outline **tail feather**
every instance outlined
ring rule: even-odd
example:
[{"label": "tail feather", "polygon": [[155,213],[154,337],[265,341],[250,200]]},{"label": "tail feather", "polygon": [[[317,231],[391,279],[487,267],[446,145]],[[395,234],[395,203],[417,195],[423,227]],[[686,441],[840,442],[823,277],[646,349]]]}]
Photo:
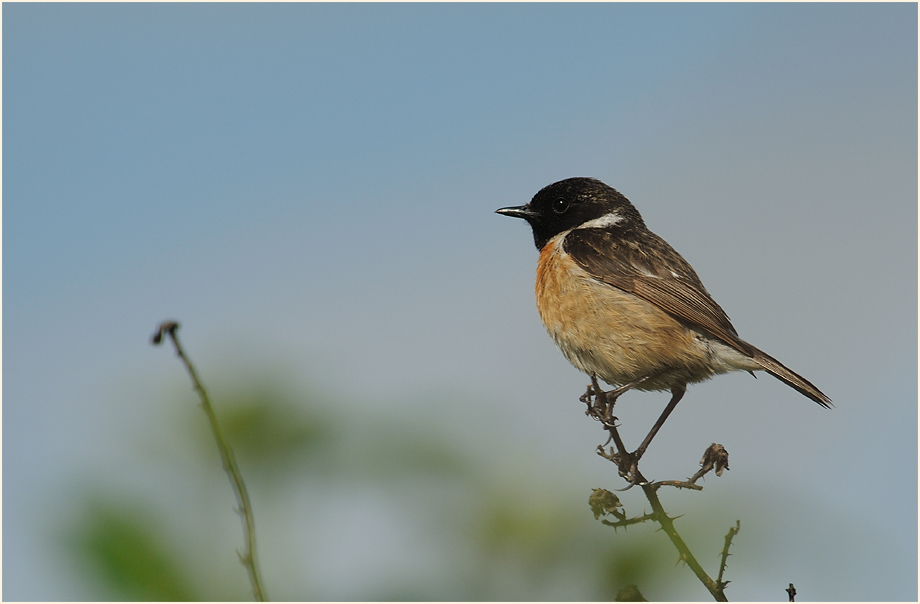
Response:
[{"label": "tail feather", "polygon": [[807,379],[788,368],[776,359],[754,347],[753,359],[762,366],[764,370],[817,403],[823,407],[828,408],[832,407],[831,400]]}]

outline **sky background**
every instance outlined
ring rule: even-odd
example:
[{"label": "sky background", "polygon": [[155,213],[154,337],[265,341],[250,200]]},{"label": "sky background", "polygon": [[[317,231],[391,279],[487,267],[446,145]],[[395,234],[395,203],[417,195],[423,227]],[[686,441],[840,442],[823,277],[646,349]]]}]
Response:
[{"label": "sky background", "polygon": [[[481,455],[497,483],[524,482],[583,504],[592,487],[619,488],[615,469],[592,452],[604,437],[577,401],[588,381],[553,347],[536,314],[532,287],[537,254],[527,225],[492,213],[499,207],[525,204],[542,186],[570,176],[596,176],[634,202],[648,225],[689,260],[743,337],[804,375],[835,401],[828,412],[772,378],[735,374],[691,387],[643,461],[644,475],[659,479],[688,476],[706,445],[719,441],[731,453],[731,470],[700,493],[667,492],[674,513],[719,505],[726,510],[703,564],[713,570],[724,531],[740,517],[729,599],[783,599],[781,588],[793,581],[804,600],[916,600],[917,588],[917,5],[916,4],[397,4],[3,4],[3,599],[10,600],[100,599],[106,593],[62,550],[60,536],[86,490],[140,494],[144,500],[204,507],[165,450],[182,447],[171,407],[196,401],[172,352],[147,344],[158,321],[177,318],[185,346],[215,394],[230,392],[239,376],[280,375],[294,390],[325,393],[327,410],[354,424],[365,416],[438,427],[462,450]],[[317,599],[379,599],[373,585],[392,565],[410,573],[415,559],[449,566],[423,530],[395,553],[386,542],[412,524],[372,497],[317,502],[291,486],[283,504],[253,493],[269,594],[277,599],[304,597],[296,578],[308,574]],[[626,442],[638,443],[669,397],[663,393],[631,393],[618,404]],[[241,538],[216,458],[209,458],[220,503],[230,573],[243,575],[231,557]],[[704,591],[656,592],[650,584],[646,597],[705,599]],[[283,535],[302,535],[305,543],[293,553]],[[549,597],[587,599],[592,594],[562,591]]]}]

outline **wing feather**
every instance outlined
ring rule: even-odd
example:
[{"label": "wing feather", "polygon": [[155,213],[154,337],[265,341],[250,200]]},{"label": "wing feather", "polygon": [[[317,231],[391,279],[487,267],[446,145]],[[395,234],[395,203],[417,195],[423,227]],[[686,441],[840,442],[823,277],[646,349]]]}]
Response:
[{"label": "wing feather", "polygon": [[728,316],[709,294],[691,266],[665,241],[648,231],[641,233],[641,245],[637,238],[603,229],[575,229],[566,236],[564,249],[577,263],[596,279],[640,297],[675,317],[707,332],[741,352],[751,355],[754,349],[739,338]]}]

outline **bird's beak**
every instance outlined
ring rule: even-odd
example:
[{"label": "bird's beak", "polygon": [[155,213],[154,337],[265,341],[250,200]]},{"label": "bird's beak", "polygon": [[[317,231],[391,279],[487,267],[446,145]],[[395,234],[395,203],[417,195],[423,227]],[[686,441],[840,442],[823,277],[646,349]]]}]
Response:
[{"label": "bird's beak", "polygon": [[503,208],[496,210],[496,213],[513,217],[521,218],[527,220],[538,217],[537,213],[530,209],[528,205],[523,205],[525,206],[510,207]]}]

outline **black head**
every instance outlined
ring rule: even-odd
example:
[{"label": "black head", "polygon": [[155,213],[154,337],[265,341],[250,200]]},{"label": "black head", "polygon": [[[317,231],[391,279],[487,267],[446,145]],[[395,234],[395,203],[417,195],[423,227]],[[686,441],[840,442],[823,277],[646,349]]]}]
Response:
[{"label": "black head", "polygon": [[602,182],[593,178],[575,177],[554,183],[540,190],[527,205],[499,209],[496,213],[525,219],[532,226],[536,248],[541,250],[548,241],[558,234],[593,221],[597,228],[615,228],[625,230],[645,227],[638,212],[625,196]]}]

